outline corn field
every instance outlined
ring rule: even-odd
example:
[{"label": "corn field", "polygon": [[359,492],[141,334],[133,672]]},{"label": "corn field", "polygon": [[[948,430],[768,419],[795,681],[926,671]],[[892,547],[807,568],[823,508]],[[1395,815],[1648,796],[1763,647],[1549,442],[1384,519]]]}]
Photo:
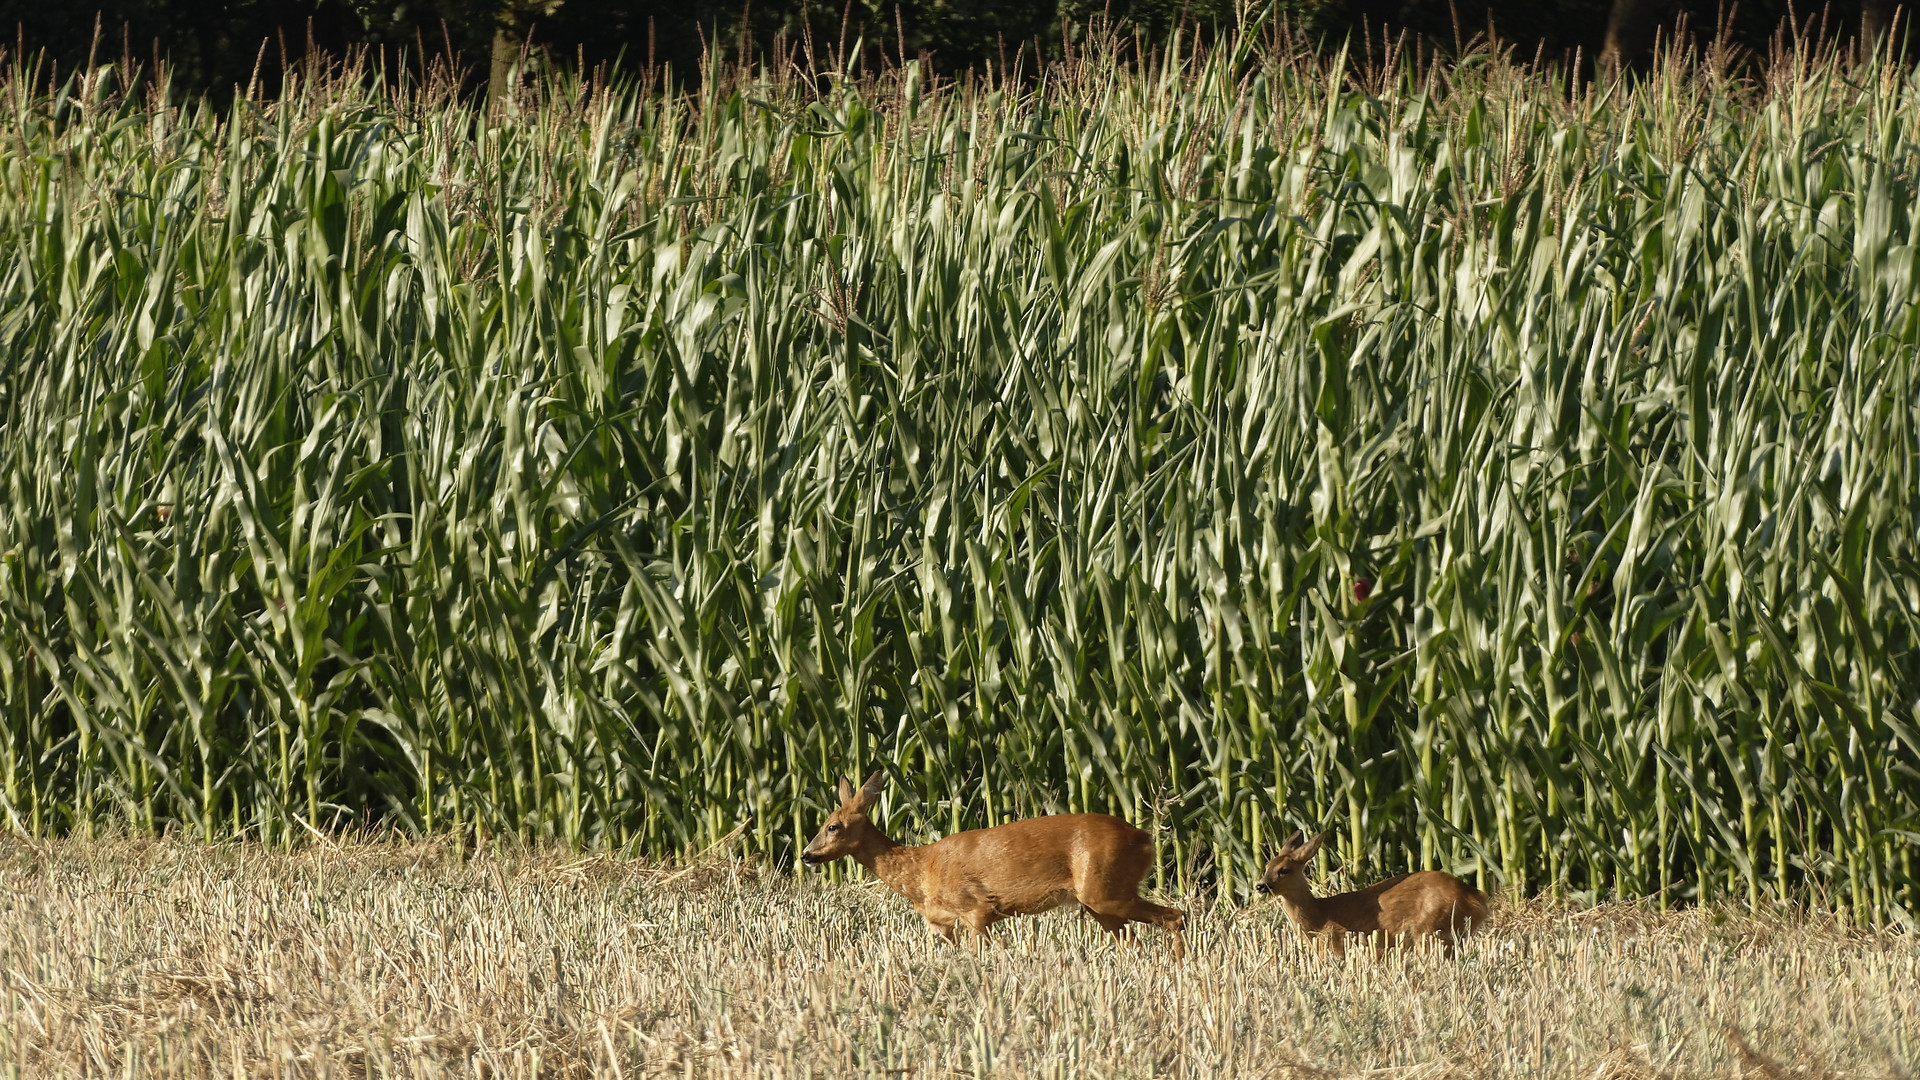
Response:
[{"label": "corn field", "polygon": [[446,71],[357,59],[215,107],[116,64],[58,76],[13,56],[0,87],[0,808],[9,829],[39,835],[126,828],[285,842],[355,828],[494,833],[657,855],[736,841],[785,865],[819,822],[839,774],[891,773],[882,820],[904,840],[1050,811],[1109,811],[1157,829],[1163,885],[1242,892],[1282,829],[1324,827],[1354,873],[1443,867],[1511,892],[1826,905],[1881,924],[1919,912],[1920,454],[1920,79],[1912,69],[1786,41],[1772,57],[1669,54],[1646,76],[1598,86],[1482,49],[1455,60],[1317,52],[1270,24],[1208,48],[1111,40],[1025,76],[932,80],[914,62],[862,73],[827,56],[709,69],[695,91],[543,70],[496,110],[458,92]]}]

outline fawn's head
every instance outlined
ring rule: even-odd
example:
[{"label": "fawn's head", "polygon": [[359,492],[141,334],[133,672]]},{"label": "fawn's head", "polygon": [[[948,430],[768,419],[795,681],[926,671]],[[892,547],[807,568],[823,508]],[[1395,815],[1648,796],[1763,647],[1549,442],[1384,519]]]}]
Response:
[{"label": "fawn's head", "polygon": [[839,784],[840,805],[832,812],[821,830],[802,852],[801,859],[808,864],[820,864],[853,855],[879,833],[866,812],[879,799],[884,773],[877,770],[858,791],[854,790],[846,779],[842,778]]},{"label": "fawn's head", "polygon": [[1328,835],[1325,831],[1309,840],[1305,839],[1303,831],[1296,831],[1293,837],[1286,841],[1268,863],[1256,888],[1263,893],[1278,893],[1293,875],[1299,874],[1317,852]]}]

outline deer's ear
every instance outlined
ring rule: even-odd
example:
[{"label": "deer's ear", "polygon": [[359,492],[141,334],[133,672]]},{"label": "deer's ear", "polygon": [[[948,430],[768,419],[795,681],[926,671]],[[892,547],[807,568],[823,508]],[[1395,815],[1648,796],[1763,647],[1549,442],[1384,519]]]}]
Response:
[{"label": "deer's ear", "polygon": [[1305,836],[1303,830],[1296,830],[1292,837],[1287,840],[1280,848],[1283,853],[1299,848],[1305,842]]},{"label": "deer's ear", "polygon": [[1320,848],[1330,833],[1326,832],[1321,832],[1310,841],[1297,853],[1299,858],[1303,860],[1310,859]]},{"label": "deer's ear", "polygon": [[883,770],[876,770],[867,780],[859,792],[861,809],[870,808],[877,800],[882,790],[885,776]]},{"label": "deer's ear", "polygon": [[840,801],[843,806],[851,803],[854,798],[854,791],[850,782],[843,776],[838,782],[838,793]]}]

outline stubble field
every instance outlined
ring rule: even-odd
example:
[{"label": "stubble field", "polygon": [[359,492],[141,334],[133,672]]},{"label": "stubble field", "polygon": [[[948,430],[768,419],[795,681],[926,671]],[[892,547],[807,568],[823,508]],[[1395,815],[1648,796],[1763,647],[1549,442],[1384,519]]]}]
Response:
[{"label": "stubble field", "polygon": [[716,854],[681,868],[533,849],[464,849],[451,843],[319,845],[289,853],[241,845],[124,840],[0,846],[0,1071],[9,1077],[166,1076],[1344,1076],[1911,1076],[1920,1037],[1920,944],[1910,935],[1856,931],[1815,913],[1658,912],[1641,906],[1500,905],[1494,930],[1457,961],[1419,954],[1327,960],[1303,943],[1273,902],[1231,907],[1189,895],[1191,957],[1176,966],[1158,934],[1116,950],[1089,920],[1061,915],[1005,923],[978,956],[933,941],[903,901],[874,884],[830,885]]}]

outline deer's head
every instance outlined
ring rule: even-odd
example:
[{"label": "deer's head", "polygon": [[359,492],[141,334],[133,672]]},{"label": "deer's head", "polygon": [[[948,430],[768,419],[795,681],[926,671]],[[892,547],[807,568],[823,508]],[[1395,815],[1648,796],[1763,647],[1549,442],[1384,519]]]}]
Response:
[{"label": "deer's head", "polygon": [[838,789],[840,804],[830,815],[820,831],[802,852],[801,858],[806,864],[815,865],[854,855],[881,835],[868,816],[868,809],[878,800],[884,776],[883,772],[877,770],[857,792],[844,777],[840,780]]},{"label": "deer's head", "polygon": [[1309,863],[1327,837],[1328,833],[1321,833],[1306,841],[1303,831],[1296,831],[1293,837],[1286,841],[1268,863],[1256,888],[1262,893],[1277,893],[1283,891],[1284,886]]}]

